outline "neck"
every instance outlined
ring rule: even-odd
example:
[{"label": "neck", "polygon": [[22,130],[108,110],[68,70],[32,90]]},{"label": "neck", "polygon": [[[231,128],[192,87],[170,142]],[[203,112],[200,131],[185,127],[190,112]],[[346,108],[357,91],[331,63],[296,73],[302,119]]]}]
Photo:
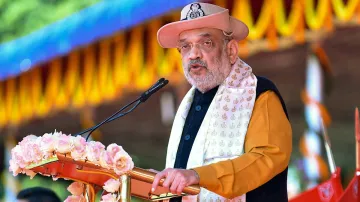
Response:
[{"label": "neck", "polygon": [[204,89],[196,88],[196,89],[202,93],[203,94],[204,94],[210,91],[218,86],[217,84],[216,86],[210,87]]}]

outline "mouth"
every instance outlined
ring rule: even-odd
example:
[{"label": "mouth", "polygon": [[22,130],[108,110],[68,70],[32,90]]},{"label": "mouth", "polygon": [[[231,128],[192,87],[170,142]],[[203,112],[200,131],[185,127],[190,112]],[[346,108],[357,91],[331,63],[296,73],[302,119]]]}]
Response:
[{"label": "mouth", "polygon": [[206,67],[199,64],[191,64],[190,67],[190,71],[193,70],[198,70],[202,68],[206,68]]}]

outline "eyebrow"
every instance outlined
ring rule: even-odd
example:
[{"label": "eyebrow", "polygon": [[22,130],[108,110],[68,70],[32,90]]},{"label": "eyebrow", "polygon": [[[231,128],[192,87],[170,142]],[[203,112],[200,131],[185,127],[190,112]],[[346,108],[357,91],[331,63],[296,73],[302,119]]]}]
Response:
[{"label": "eyebrow", "polygon": [[202,33],[204,34],[200,34],[200,36],[205,37],[211,37],[211,34],[207,33]]},{"label": "eyebrow", "polygon": [[[201,37],[206,38],[207,38],[211,37],[211,34],[207,33],[202,33],[198,35]],[[177,42],[181,43],[186,41],[186,37],[185,39],[181,39]]]}]

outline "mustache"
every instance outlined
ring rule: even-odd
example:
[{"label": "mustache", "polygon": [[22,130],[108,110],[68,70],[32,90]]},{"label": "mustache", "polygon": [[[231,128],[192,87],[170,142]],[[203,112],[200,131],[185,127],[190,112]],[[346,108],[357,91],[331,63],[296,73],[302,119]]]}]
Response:
[{"label": "mustache", "polygon": [[192,59],[194,60],[190,60],[188,66],[189,70],[191,67],[191,65],[195,64],[206,67],[207,69],[207,65],[206,62],[203,61],[199,59]]}]

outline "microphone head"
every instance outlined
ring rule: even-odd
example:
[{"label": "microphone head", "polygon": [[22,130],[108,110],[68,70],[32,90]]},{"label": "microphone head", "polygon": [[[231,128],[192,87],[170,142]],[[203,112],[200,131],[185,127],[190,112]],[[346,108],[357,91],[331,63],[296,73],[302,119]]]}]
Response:
[{"label": "microphone head", "polygon": [[149,88],[149,90],[150,90],[154,88],[160,84],[165,80],[164,78],[160,78],[156,83]]},{"label": "microphone head", "polygon": [[[140,101],[143,102],[144,102],[153,94],[163,87],[169,83],[169,81],[163,78],[161,78],[154,86],[147,91],[143,93],[140,97]],[[158,82],[161,80],[162,80],[162,82]]]}]

